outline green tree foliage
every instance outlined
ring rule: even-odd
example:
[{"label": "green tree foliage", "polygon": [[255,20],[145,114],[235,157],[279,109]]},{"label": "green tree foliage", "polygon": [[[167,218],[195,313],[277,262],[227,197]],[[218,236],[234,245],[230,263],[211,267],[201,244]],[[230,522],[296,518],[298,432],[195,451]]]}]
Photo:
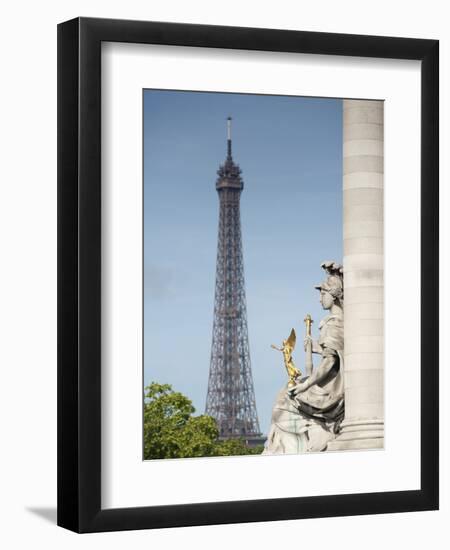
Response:
[{"label": "green tree foliage", "polygon": [[262,447],[248,448],[243,440],[233,440],[219,441],[217,425],[214,419],[208,415],[193,416],[195,409],[189,399],[179,392],[175,392],[169,384],[160,384],[153,382],[145,388],[144,415],[144,459],[171,458],[177,458],[258,454],[262,453]]},{"label": "green tree foliage", "polygon": [[216,423],[210,416],[191,416],[195,411],[191,401],[181,393],[173,391],[169,384],[159,384],[153,382],[146,389],[144,409],[144,459],[165,458],[178,458],[202,456],[212,456],[214,448],[214,444],[218,434]]},{"label": "green tree foliage", "polygon": [[238,439],[228,439],[230,440],[219,441],[216,443],[215,450],[215,456],[234,456],[238,455],[261,454],[264,447],[261,445],[253,447],[247,447],[244,440]]}]

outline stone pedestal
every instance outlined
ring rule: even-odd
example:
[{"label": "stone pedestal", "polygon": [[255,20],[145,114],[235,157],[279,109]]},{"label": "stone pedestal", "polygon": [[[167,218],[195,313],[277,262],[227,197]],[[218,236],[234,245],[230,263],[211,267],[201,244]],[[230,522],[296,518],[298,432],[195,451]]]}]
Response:
[{"label": "stone pedestal", "polygon": [[344,302],[345,419],[341,426],[341,434],[329,444],[327,450],[381,448],[384,444],[384,297],[383,270],[384,266],[383,243],[383,101],[343,100],[343,174]]}]

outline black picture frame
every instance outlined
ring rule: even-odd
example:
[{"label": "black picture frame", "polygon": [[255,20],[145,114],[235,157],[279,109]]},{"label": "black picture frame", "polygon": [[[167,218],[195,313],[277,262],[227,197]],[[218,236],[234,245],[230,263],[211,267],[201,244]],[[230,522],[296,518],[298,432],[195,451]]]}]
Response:
[{"label": "black picture frame", "polygon": [[[439,134],[438,89],[439,42],[434,40],[353,35],[155,22],[78,18],[58,25],[58,525],[77,532],[89,532],[262,521],[430,510],[438,509],[439,478],[438,355],[438,173],[439,168],[438,143]],[[103,41],[367,57],[421,60],[421,426],[421,490],[192,504],[101,510],[101,140],[101,45]]]}]

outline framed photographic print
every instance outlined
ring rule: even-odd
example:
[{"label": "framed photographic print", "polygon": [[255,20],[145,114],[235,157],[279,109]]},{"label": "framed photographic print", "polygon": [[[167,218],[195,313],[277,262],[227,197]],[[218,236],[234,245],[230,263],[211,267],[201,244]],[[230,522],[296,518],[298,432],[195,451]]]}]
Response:
[{"label": "framed photographic print", "polygon": [[438,508],[438,41],[169,23],[80,18],[60,24],[58,30],[58,304],[58,524],[78,532],[86,532],[426,510]]}]

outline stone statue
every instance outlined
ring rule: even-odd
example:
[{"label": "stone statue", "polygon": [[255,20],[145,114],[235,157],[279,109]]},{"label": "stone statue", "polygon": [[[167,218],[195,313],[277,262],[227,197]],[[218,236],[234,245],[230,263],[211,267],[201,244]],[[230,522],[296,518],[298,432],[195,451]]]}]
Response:
[{"label": "stone statue", "polygon": [[320,291],[320,301],[323,308],[330,312],[319,324],[320,336],[315,342],[310,335],[311,319],[307,317],[307,334],[304,341],[305,351],[321,355],[321,362],[315,369],[309,368],[305,377],[297,376],[294,386],[288,384],[279,392],[272,413],[272,422],[263,454],[282,454],[325,451],[329,442],[335,438],[344,415],[343,352],[344,348],[343,287],[343,270],[341,265],[333,262],[324,262],[321,267],[328,273],[325,281],[315,287]]}]

